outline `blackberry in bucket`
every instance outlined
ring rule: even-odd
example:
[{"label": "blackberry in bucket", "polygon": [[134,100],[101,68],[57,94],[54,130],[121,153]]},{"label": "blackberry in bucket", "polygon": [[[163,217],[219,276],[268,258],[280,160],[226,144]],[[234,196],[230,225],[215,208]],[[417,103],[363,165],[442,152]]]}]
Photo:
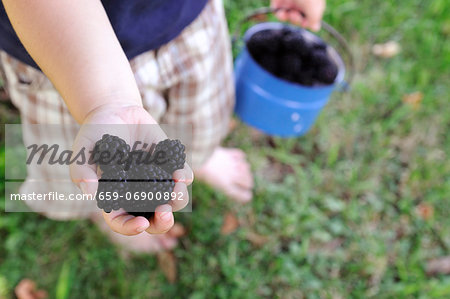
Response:
[{"label": "blackberry in bucket", "polygon": [[294,30],[287,26],[281,29],[264,30],[254,33],[247,42],[247,47],[254,60],[262,67],[273,75],[285,80],[307,86],[328,85],[333,83],[338,73],[338,69],[336,65],[329,56],[327,50],[327,45],[320,41],[309,41],[304,38],[300,31]]}]

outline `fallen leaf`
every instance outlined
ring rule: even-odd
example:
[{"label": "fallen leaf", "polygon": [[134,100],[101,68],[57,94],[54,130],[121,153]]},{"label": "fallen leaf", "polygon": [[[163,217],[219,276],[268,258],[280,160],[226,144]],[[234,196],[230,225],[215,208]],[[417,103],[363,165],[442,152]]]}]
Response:
[{"label": "fallen leaf", "polygon": [[16,287],[15,290],[16,297],[19,299],[43,299],[48,297],[48,295],[46,291],[42,290],[38,290],[36,287],[36,283],[33,281],[29,279],[22,279]]},{"label": "fallen leaf", "polygon": [[294,173],[294,169],[292,165],[279,162],[276,158],[269,156],[267,160],[266,164],[257,170],[258,174],[264,178],[264,179],[274,183],[279,183],[283,181],[286,175]]},{"label": "fallen leaf", "polygon": [[342,238],[336,238],[324,243],[310,244],[308,251],[311,253],[315,253],[320,252],[324,254],[334,254],[337,249],[344,243],[344,239]]},{"label": "fallen leaf", "polygon": [[235,130],[238,124],[238,122],[234,117],[232,118],[231,119],[229,123],[228,131],[231,132]]},{"label": "fallen leaf", "polygon": [[450,274],[450,256],[447,256],[430,260],[429,260],[426,266],[426,272],[428,275],[445,274]]},{"label": "fallen leaf", "polygon": [[174,283],[176,281],[177,275],[177,262],[176,258],[172,252],[166,251],[164,252],[159,252],[157,255],[158,263],[160,268],[163,272],[165,276],[170,283]]},{"label": "fallen leaf", "polygon": [[373,45],[372,49],[372,53],[376,56],[384,58],[389,58],[393,57],[399,53],[400,51],[400,46],[397,42],[393,41],[389,41],[383,44],[377,44]]},{"label": "fallen leaf", "polygon": [[405,236],[409,234],[411,231],[411,225],[409,216],[405,215],[401,215],[399,221],[398,220],[395,226],[396,238],[396,240],[400,240],[401,239]]},{"label": "fallen leaf", "polygon": [[230,212],[229,212],[225,214],[223,224],[221,228],[221,234],[224,235],[228,235],[234,232],[239,226],[239,221],[235,215]]},{"label": "fallen leaf", "polygon": [[412,108],[417,109],[419,108],[421,103],[424,96],[422,92],[418,91],[416,92],[404,95],[402,101],[403,99],[403,103],[410,105]]},{"label": "fallen leaf", "polygon": [[246,238],[255,246],[260,247],[267,243],[269,239],[267,236],[260,235],[256,233],[252,232],[247,232]]},{"label": "fallen leaf", "polygon": [[261,131],[257,129],[253,128],[249,128],[249,133],[250,137],[253,142],[259,142],[267,136]]},{"label": "fallen leaf", "polygon": [[433,217],[434,213],[434,207],[431,205],[427,203],[423,202],[424,203],[420,203],[416,208],[416,211],[420,218],[421,218],[424,220],[428,220]]}]

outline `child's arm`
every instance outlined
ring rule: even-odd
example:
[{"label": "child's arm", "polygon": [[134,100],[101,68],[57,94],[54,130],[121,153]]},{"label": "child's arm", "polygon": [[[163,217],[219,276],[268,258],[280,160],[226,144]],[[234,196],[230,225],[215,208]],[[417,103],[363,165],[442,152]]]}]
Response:
[{"label": "child's arm", "polygon": [[[117,39],[102,5],[99,0],[3,0],[4,7],[15,30],[27,50],[42,70],[50,79],[65,101],[71,113],[78,122],[85,125],[94,124],[156,124],[153,118],[143,109],[139,91],[128,61]],[[172,211],[171,209],[157,212],[151,222],[141,217],[134,217],[122,212],[104,213],[106,223],[116,232],[127,235],[135,235],[145,230],[150,233],[164,233],[172,227],[174,222]],[[95,165],[71,163],[70,170],[72,179],[84,192],[93,194],[97,188],[97,174]],[[95,139],[88,139],[82,127],[74,144],[74,148],[81,145],[88,149],[92,148],[95,141],[101,137],[102,131]],[[176,183],[175,188],[185,193],[184,199],[189,199],[185,179]],[[192,176],[189,168],[181,177],[188,178]],[[179,206],[173,210],[183,208]]]},{"label": "child's arm", "polygon": [[21,41],[29,53],[42,70],[50,79],[65,101],[71,113],[78,122],[82,123],[88,113],[97,107],[115,102],[126,103],[132,105],[142,105],[139,92],[131,69],[127,59],[116,37],[100,0],[38,0],[3,0],[4,6],[12,24]]},{"label": "child's arm", "polygon": [[277,12],[277,17],[284,21],[289,21],[304,27],[307,27],[315,31],[319,30],[321,26],[321,21],[326,4],[325,0],[271,0],[271,6],[277,8],[290,8],[294,9],[288,12],[284,11]]}]

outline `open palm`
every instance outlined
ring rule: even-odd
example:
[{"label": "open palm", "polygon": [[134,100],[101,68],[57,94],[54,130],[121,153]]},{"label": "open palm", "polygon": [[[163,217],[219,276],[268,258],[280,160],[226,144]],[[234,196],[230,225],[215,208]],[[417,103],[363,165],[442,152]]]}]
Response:
[{"label": "open palm", "polygon": [[[165,134],[152,117],[141,106],[122,104],[112,104],[102,106],[91,112],[79,130],[73,146],[74,153],[83,149],[87,152],[92,151],[97,140],[101,139],[104,134],[117,135],[131,145],[138,141],[151,145],[167,138]],[[112,230],[124,235],[135,235],[145,231],[154,234],[165,233],[173,226],[174,222],[173,212],[182,209],[188,204],[189,198],[187,187],[193,180],[193,172],[186,163],[185,168],[174,172],[175,185],[174,192],[183,192],[183,200],[175,200],[156,208],[154,217],[150,219],[132,216],[121,209],[110,213],[103,212],[103,216],[106,222]],[[85,163],[81,165],[74,163],[69,167],[72,180],[85,194],[95,194],[98,186],[99,175],[95,164]]]}]

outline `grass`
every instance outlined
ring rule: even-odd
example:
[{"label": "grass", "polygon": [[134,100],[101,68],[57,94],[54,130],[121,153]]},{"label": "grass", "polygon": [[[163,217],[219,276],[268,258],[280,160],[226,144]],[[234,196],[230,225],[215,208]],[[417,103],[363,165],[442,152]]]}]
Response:
[{"label": "grass", "polygon": [[[32,278],[54,298],[128,297],[250,298],[261,297],[299,298],[450,298],[450,275],[426,276],[425,267],[427,260],[450,254],[450,165],[448,161],[450,118],[449,108],[450,23],[447,17],[450,13],[450,7],[445,0],[426,1],[410,0],[401,2],[361,0],[357,1],[329,0],[325,19],[349,40],[357,61],[357,74],[350,93],[335,93],[312,131],[304,137],[286,140],[255,135],[241,124],[226,141],[228,145],[241,147],[248,153],[256,178],[255,198],[249,206],[237,207],[206,186],[195,184],[193,188],[194,213],[176,215],[177,219],[187,227],[188,233],[173,252],[177,260],[178,277],[175,283],[169,283],[159,268],[155,257],[139,256],[127,261],[120,258],[117,249],[88,221],[56,222],[31,213],[4,213],[2,197],[0,211],[0,297],[10,297],[16,284],[24,277]],[[232,30],[243,15],[252,8],[266,5],[261,1],[225,1],[228,20]],[[396,40],[402,47],[400,54],[390,59],[375,58],[370,51],[372,44]],[[219,233],[226,210],[234,212],[243,224],[237,231],[226,236]],[[402,96],[417,91],[424,94],[419,108],[403,103]],[[423,213],[421,207],[431,210],[431,216]]]}]

